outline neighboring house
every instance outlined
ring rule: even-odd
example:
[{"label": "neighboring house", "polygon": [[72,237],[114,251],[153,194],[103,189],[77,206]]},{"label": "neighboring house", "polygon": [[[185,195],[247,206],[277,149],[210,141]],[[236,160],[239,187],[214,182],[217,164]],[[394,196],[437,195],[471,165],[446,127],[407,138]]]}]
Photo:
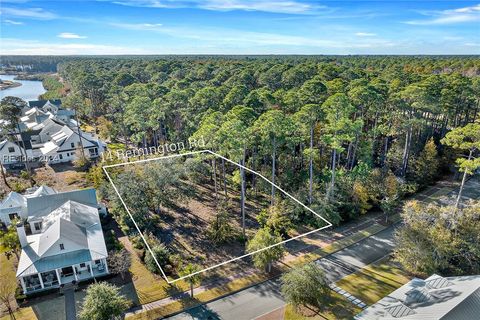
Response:
[{"label": "neighboring house", "polygon": [[[90,134],[79,131],[78,125],[74,118],[74,111],[61,108],[61,104],[60,100],[41,100],[37,101],[29,101],[29,106],[23,109],[19,125],[21,130],[21,134],[16,133],[12,135],[18,140],[23,141],[20,145],[24,146],[27,158],[31,161],[53,164],[71,161],[76,159],[78,154],[82,152],[87,158],[92,159],[99,157],[106,148],[106,144],[100,140],[95,138]],[[6,169],[13,169],[17,166],[21,165],[22,155],[19,147],[14,145],[17,143],[5,141],[0,143],[0,156]],[[81,150],[83,145],[83,153]]]},{"label": "neighboring house", "polygon": [[14,219],[28,219],[27,203],[27,199],[41,197],[46,195],[55,194],[56,192],[54,189],[47,186],[41,186],[41,187],[29,189],[25,195],[22,195],[18,193],[13,191],[9,193],[5,199],[0,203],[0,221],[7,226],[11,224]]},{"label": "neighboring house", "polygon": [[15,141],[5,140],[0,142],[0,160],[3,165],[7,170],[22,162],[23,153],[22,149],[25,150]]},{"label": "neighboring house", "polygon": [[37,107],[26,110],[24,114],[20,119],[20,126],[22,130],[22,131],[34,129],[39,124],[46,120],[50,117],[50,115],[39,109]]},{"label": "neighboring house", "polygon": [[105,209],[97,203],[95,189],[88,189],[57,193],[53,189],[42,191],[43,195],[26,197],[25,211],[21,217],[27,216],[26,221],[17,225],[17,231],[22,249],[16,275],[21,284],[24,293],[29,294],[47,289],[56,288],[68,283],[77,282],[108,274],[107,257],[107,252],[99,215]]},{"label": "neighboring house", "polygon": [[70,161],[74,160],[77,156],[76,152],[83,144],[83,149],[86,157],[92,159],[97,158],[104,151],[105,145],[98,140],[92,138],[90,134],[83,133],[80,139],[79,133],[64,125],[61,130],[51,135],[51,140],[43,145],[40,149],[40,159],[51,164]]},{"label": "neighboring house", "polygon": [[65,109],[61,107],[61,100],[37,100],[35,101],[29,101],[28,103],[30,108],[32,109],[36,108],[39,109],[45,113],[50,115],[57,119],[66,122],[64,123],[68,123],[74,118],[75,114],[73,110]]},{"label": "neighboring house", "polygon": [[479,319],[480,315],[480,275],[452,277],[442,277],[435,274],[424,280],[415,278],[379,301],[369,307],[354,317],[357,320],[419,320],[466,320]]}]

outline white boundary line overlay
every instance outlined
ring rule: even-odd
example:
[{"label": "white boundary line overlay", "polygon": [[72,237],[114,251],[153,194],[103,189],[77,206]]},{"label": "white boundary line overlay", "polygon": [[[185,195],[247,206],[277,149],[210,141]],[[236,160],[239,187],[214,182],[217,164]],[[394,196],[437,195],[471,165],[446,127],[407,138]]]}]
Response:
[{"label": "white boundary line overlay", "polygon": [[[273,183],[267,178],[261,174],[235,162],[212,151],[207,149],[207,150],[194,151],[183,153],[153,158],[146,159],[103,166],[102,168],[115,191],[142,239],[162,274],[167,283],[172,284],[178,281],[213,269],[238,260],[242,259],[273,247],[277,246],[322,230],[331,227],[332,223],[330,222],[284,190],[279,186]],[[268,183],[272,185],[291,199],[322,220],[327,223],[327,225],[296,236],[250,253],[239,256],[213,266],[208,267],[185,276],[180,277],[171,281],[168,278],[156,258],[131,213],[112,180],[107,170],[109,168],[123,166],[130,164],[149,162],[163,159],[181,157],[201,153],[209,153],[239,167],[260,177]]]}]

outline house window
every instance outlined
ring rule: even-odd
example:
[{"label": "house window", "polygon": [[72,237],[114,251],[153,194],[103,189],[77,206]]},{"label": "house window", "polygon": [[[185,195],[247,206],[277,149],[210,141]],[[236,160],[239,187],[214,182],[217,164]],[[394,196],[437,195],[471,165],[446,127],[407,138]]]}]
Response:
[{"label": "house window", "polygon": [[15,148],[13,147],[9,147],[8,149],[9,153],[14,153],[15,152]]},{"label": "house window", "polygon": [[34,228],[36,231],[40,231],[42,227],[42,223],[40,222],[35,222],[34,224]]},{"label": "house window", "polygon": [[89,151],[89,153],[91,157],[98,156],[98,149],[96,148],[92,148],[88,149]]},{"label": "house window", "polygon": [[65,154],[67,155],[67,157],[71,155],[69,153]]},{"label": "house window", "polygon": [[17,213],[12,213],[10,214],[9,215],[9,219],[12,220],[18,219],[19,217]]},{"label": "house window", "polygon": [[97,265],[101,264],[101,260],[96,260],[93,262]]},{"label": "house window", "polygon": [[65,244],[61,243],[58,245],[60,246],[60,250],[64,250],[64,245]]},{"label": "house window", "polygon": [[85,266],[85,263],[80,263],[80,268],[85,268],[86,264]]},{"label": "house window", "polygon": [[59,154],[59,158],[60,160],[63,159],[63,155],[61,154]]},{"label": "house window", "polygon": [[73,148],[75,148],[75,145],[72,141],[71,146]]}]

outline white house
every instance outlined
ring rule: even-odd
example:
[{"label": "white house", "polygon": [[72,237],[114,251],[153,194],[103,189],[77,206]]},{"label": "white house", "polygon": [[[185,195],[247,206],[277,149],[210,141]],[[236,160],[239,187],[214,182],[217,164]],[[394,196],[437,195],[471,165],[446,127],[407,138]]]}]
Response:
[{"label": "white house", "polygon": [[86,157],[92,159],[99,157],[105,148],[105,144],[86,133],[81,133],[81,138],[77,131],[72,129],[67,126],[63,126],[59,131],[51,135],[51,140],[45,143],[40,149],[40,159],[51,164],[70,161],[74,160],[77,156],[76,152],[81,149],[82,145]]},{"label": "white house", "polygon": [[27,198],[34,198],[57,193],[54,189],[47,186],[41,186],[41,187],[29,189],[25,195],[22,195],[16,192],[10,192],[4,200],[0,204],[0,221],[7,226],[11,224],[14,219],[28,219],[27,202]]},{"label": "white house", "polygon": [[43,190],[41,195],[26,197],[26,209],[22,216],[27,216],[26,222],[22,222],[17,225],[17,230],[22,249],[18,265],[16,276],[20,282],[24,293],[29,294],[47,289],[56,288],[68,283],[77,282],[108,274],[107,257],[108,256],[101,225],[99,214],[104,208],[98,205],[94,188],[60,193]]},{"label": "white house", "polygon": [[0,156],[6,169],[12,169],[21,164],[22,160],[22,156],[20,145],[24,147],[28,161],[32,161],[53,164],[71,161],[76,159],[79,153],[84,154],[87,158],[92,159],[99,157],[106,148],[106,144],[100,140],[87,133],[82,132],[78,127],[77,123],[74,119],[74,111],[61,108],[61,104],[60,100],[40,100],[36,101],[29,101],[29,107],[22,109],[22,116],[20,120],[21,136],[17,132],[14,136],[16,139],[24,142],[20,144],[6,140],[0,143]]},{"label": "white house", "polygon": [[35,109],[42,111],[43,113],[67,123],[74,118],[75,114],[74,110],[65,109],[61,107],[61,100],[37,100],[28,102],[29,106],[25,111],[25,113],[29,112],[30,110]]},{"label": "white house", "polygon": [[21,163],[23,155],[24,149],[16,142],[8,140],[0,141],[0,158],[1,162],[6,169],[10,168],[16,164]]}]

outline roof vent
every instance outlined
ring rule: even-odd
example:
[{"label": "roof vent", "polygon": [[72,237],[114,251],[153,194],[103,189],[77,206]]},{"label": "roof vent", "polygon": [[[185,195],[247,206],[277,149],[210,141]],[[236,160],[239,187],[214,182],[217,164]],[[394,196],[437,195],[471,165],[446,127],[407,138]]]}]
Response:
[{"label": "roof vent", "polygon": [[450,286],[452,283],[445,278],[441,276],[435,274],[425,280],[425,282],[428,288],[433,289],[438,289]]},{"label": "roof vent", "polygon": [[410,308],[402,303],[401,302],[396,304],[385,308],[390,314],[391,315],[396,318],[399,318],[410,315],[415,314],[415,311]]}]

